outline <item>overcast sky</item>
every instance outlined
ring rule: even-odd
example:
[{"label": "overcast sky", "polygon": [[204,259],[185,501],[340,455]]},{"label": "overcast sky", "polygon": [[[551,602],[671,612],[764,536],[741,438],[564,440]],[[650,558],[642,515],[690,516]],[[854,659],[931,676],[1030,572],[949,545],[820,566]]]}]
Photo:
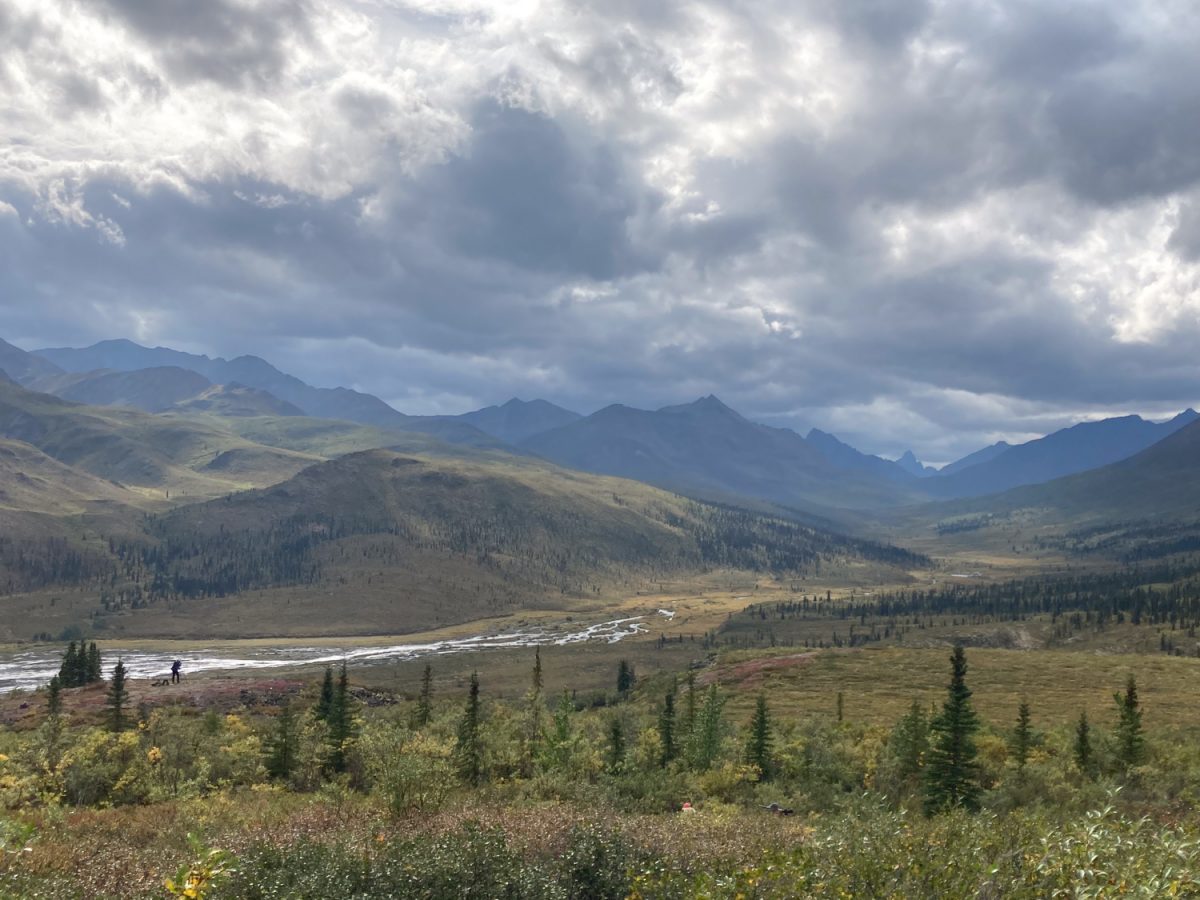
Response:
[{"label": "overcast sky", "polygon": [[27,348],[121,337],[216,355],[258,354],[313,383],[358,386],[411,413],[458,412],[513,396],[541,396],[587,413],[611,402],[657,407],[713,392],[752,418],[797,428],[824,427],[870,451],[945,461],[997,439],[1021,440],[1086,417],[1125,412],[1167,414],[1200,401],[1200,6],[1192,0],[1084,2],[1033,0],[724,0],[720,2],[460,0],[0,0],[0,336]]}]

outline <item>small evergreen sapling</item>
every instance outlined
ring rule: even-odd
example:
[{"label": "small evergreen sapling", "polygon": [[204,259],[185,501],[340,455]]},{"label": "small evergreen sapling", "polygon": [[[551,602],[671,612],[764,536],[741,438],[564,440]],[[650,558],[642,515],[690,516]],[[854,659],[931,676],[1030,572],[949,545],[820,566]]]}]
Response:
[{"label": "small evergreen sapling", "polygon": [[1081,713],[1075,729],[1075,734],[1073,746],[1073,756],[1076,767],[1083,775],[1091,776],[1094,764],[1091,740],[1091,731],[1086,711]]},{"label": "small evergreen sapling", "polygon": [[109,728],[114,732],[122,732],[126,726],[126,717],[125,710],[128,703],[128,691],[126,685],[126,671],[122,659],[118,659],[111,678],[107,700]]},{"label": "small evergreen sapling", "polygon": [[1018,772],[1024,773],[1033,743],[1033,733],[1031,723],[1030,708],[1027,701],[1022,700],[1018,708],[1017,723],[1014,729],[1011,744],[1012,751]]}]

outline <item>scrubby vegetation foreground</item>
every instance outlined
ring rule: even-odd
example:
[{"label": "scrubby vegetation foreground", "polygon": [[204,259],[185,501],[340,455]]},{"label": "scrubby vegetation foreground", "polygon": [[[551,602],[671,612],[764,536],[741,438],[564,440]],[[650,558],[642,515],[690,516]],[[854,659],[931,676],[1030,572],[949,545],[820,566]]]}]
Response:
[{"label": "scrubby vegetation foreground", "polygon": [[1110,716],[1047,721],[1032,698],[1019,704],[1010,722],[983,722],[972,706],[967,654],[956,647],[943,700],[932,710],[918,702],[891,725],[845,720],[841,701],[829,716],[790,716],[768,689],[742,701],[707,673],[641,679],[623,662],[609,694],[547,696],[536,656],[527,694],[519,703],[492,700],[475,674],[464,692],[440,697],[430,667],[411,698],[388,706],[354,689],[344,668],[290,701],[220,711],[175,707],[127,709],[124,685],[109,683],[104,708],[64,705],[74,690],[58,684],[35,697],[46,709],[34,727],[0,732],[0,897],[383,898],[915,898],[1200,896],[1200,743],[1190,728],[1144,728],[1136,679],[1117,687]]}]

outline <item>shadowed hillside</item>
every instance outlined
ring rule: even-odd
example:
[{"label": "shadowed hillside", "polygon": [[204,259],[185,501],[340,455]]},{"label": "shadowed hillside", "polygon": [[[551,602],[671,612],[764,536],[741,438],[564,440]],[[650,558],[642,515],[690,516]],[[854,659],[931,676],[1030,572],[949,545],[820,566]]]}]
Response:
[{"label": "shadowed hillside", "polygon": [[97,371],[83,373],[67,373],[35,379],[24,384],[28,389],[57,396],[68,401],[92,405],[133,407],[147,412],[160,412],[172,408],[175,404],[195,396],[211,387],[209,380],[197,373],[177,367],[160,367],[133,372]]},{"label": "shadowed hillside", "polygon": [[891,480],[864,472],[852,472],[838,467],[795,432],[752,423],[711,395],[691,404],[647,411],[614,405],[567,426],[537,435],[521,444],[525,448],[555,462],[583,470],[636,479],[705,498],[752,497],[787,506],[865,508],[911,502],[921,495]]},{"label": "shadowed hillside", "polygon": [[499,406],[491,406],[450,418],[467,423],[507,443],[516,444],[535,435],[569,424],[582,418],[579,414],[543,400],[524,401],[514,398]]},{"label": "shadowed hillside", "polygon": [[[1147,421],[1136,415],[1082,423],[1053,433],[1043,438],[1016,446],[993,445],[947,468],[947,473],[922,481],[922,488],[939,497],[969,497],[995,493],[1017,487],[1047,482],[1062,477],[1099,468],[1130,457],[1166,438],[1197,419],[1197,414],[1190,409],[1161,424]],[[972,459],[979,460],[973,465],[962,465]]]}]

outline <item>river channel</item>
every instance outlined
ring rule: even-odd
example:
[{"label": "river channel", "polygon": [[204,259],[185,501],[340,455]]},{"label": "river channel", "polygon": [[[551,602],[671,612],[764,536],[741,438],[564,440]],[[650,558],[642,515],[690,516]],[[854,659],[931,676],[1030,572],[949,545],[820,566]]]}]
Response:
[{"label": "river channel", "polygon": [[[304,647],[291,642],[273,646],[268,642],[256,641],[243,647],[222,645],[212,649],[162,650],[146,649],[104,650],[106,678],[120,656],[132,678],[151,678],[168,675],[173,660],[181,660],[184,674],[223,673],[330,665],[346,661],[350,663],[381,663],[469,652],[551,645],[564,645],[591,641],[613,643],[646,631],[646,616],[642,615],[597,623],[584,627],[490,633],[467,637],[426,642],[406,642],[338,647],[335,643]],[[43,686],[59,670],[63,647],[49,645],[0,653],[0,693]],[[670,611],[660,610],[658,614],[666,618],[674,616]]]}]

